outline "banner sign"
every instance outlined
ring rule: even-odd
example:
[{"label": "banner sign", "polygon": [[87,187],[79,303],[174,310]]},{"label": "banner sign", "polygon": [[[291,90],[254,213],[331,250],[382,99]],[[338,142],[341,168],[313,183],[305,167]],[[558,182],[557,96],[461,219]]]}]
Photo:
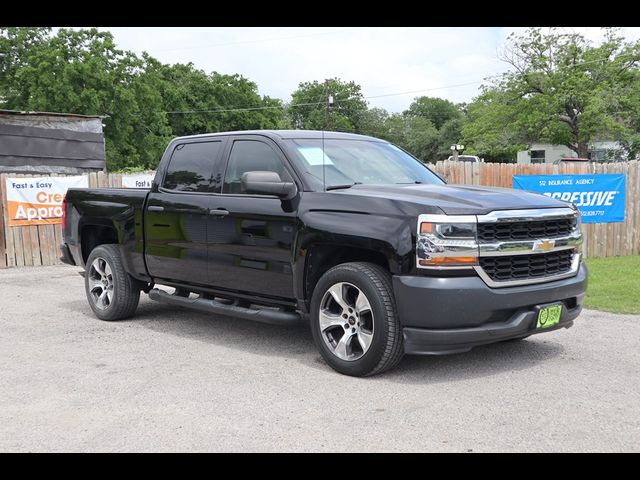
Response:
[{"label": "banner sign", "polygon": [[573,203],[581,211],[583,223],[611,223],[624,221],[625,197],[625,174],[593,174],[591,175],[513,175],[513,189],[520,189],[542,194],[549,197]]},{"label": "banner sign", "polygon": [[136,174],[122,175],[122,186],[125,188],[139,188],[150,189],[154,178],[156,174],[150,173],[152,174]]},{"label": "banner sign", "polygon": [[88,188],[88,176],[69,176],[67,177],[38,177],[6,178],[7,213],[9,226],[17,226],[61,223],[62,213],[62,202],[68,188]]}]

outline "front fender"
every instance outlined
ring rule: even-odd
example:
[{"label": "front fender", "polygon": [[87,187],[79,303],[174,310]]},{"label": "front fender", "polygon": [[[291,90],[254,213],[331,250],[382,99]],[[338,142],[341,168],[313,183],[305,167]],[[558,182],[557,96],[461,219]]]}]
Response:
[{"label": "front fender", "polygon": [[305,297],[305,278],[308,254],[317,245],[355,248],[374,252],[384,256],[392,274],[408,273],[414,266],[415,239],[414,228],[410,219],[403,215],[384,215],[353,212],[321,210],[313,210],[300,214],[294,253],[294,293],[299,300]]}]

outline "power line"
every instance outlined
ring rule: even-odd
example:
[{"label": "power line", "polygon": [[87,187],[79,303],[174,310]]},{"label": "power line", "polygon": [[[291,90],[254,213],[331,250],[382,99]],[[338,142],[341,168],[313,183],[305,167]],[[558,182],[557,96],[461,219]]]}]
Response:
[{"label": "power line", "polygon": [[222,113],[231,112],[250,111],[287,108],[304,106],[317,105],[321,105],[325,104],[325,101],[318,102],[312,102],[306,103],[292,104],[287,106],[283,105],[273,106],[251,107],[241,108],[223,108],[217,109],[197,110],[175,111],[160,112],[158,113],[175,114],[205,113]]},{"label": "power line", "polygon": [[369,96],[362,97],[368,99],[388,97],[419,93],[428,91],[445,89],[448,88],[453,88],[472,85],[482,83],[488,79],[496,76],[491,76],[481,80],[464,83],[448,85],[437,87],[433,87],[424,89],[394,93]]},{"label": "power line", "polygon": [[[486,77],[482,80],[478,80],[464,83],[448,85],[438,87],[434,87],[426,89],[417,90],[371,96],[366,96],[363,98],[369,99],[403,95],[410,94],[420,93],[428,91],[444,89],[449,88],[453,88],[478,84],[482,83],[486,81],[494,78],[498,78],[504,75],[504,73],[492,75]],[[571,65],[571,67],[576,67],[586,65],[603,61],[609,60],[609,57],[599,59],[582,62]],[[620,59],[620,56],[616,57]]]},{"label": "power line", "polygon": [[[320,101],[286,105],[253,107],[238,107],[198,110],[173,111],[161,112],[159,113],[174,114],[209,113],[226,113],[248,111],[255,111],[275,109],[295,108],[305,106],[326,105],[327,99]],[[505,74],[497,74],[485,77],[481,80],[472,81],[463,83],[446,85],[416,90],[392,93],[376,95],[363,96],[362,99],[372,99],[421,93],[429,91],[439,90],[451,88],[455,88],[477,84],[480,84],[494,78],[499,78]],[[591,60],[574,64],[572,67],[576,67],[608,60],[608,56],[600,59]],[[352,100],[350,98],[340,100],[334,99],[335,104]]]},{"label": "power line", "polygon": [[[222,113],[231,112],[250,111],[274,109],[292,108],[304,106],[320,105],[324,105],[328,104],[326,99],[322,101],[301,103],[296,104],[273,106],[227,108],[195,110],[173,111],[160,112],[160,113],[173,114],[209,113]],[[372,96],[364,96],[359,98],[366,99],[410,94],[433,90],[458,87],[483,82],[484,81],[479,81],[462,84],[449,85],[413,91],[387,94]],[[339,100],[334,99],[334,103],[346,102],[355,98],[347,98]]]}]

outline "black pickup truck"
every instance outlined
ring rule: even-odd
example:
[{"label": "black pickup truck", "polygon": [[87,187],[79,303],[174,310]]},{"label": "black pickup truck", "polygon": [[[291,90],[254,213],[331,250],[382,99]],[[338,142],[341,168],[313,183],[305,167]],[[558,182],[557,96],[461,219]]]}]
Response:
[{"label": "black pickup truck", "polygon": [[66,195],[62,261],[84,267],[86,294],[94,315],[103,320],[119,320],[135,314],[141,291],[160,302],[274,324],[309,322],[315,343],[328,364],[341,373],[357,376],[376,374],[394,367],[405,354],[444,354],[468,351],[474,346],[515,339],[571,326],[580,312],[587,284],[587,271],[581,260],[582,233],[579,212],[570,204],[535,194],[507,189],[450,185],[405,151],[385,141],[351,134],[297,130],[228,132],[177,138],[168,143],[150,191],[130,189],[70,189]]}]

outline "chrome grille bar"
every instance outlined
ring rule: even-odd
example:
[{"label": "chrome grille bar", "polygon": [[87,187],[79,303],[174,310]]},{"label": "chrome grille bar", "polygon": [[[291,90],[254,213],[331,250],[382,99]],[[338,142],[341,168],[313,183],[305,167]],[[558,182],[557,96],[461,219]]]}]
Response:
[{"label": "chrome grille bar", "polygon": [[[536,226],[546,220],[564,220],[568,219],[573,222],[574,228],[568,235],[564,230],[562,235],[550,236],[542,238],[512,239],[501,241],[494,239],[487,241],[478,238],[478,256],[487,260],[473,268],[488,286],[496,288],[541,283],[572,277],[578,272],[580,261],[580,250],[583,240],[582,234],[578,226],[577,217],[578,213],[570,207],[548,209],[495,211],[485,215],[477,216],[479,231],[482,224],[490,224],[497,225],[509,223],[514,225],[526,222],[536,222]],[[570,266],[566,271],[567,264],[563,263],[565,271],[541,277],[538,270],[532,272],[525,279],[522,270],[525,258],[535,260],[535,256],[565,251],[574,250]],[[488,261],[492,257],[506,265],[513,265],[520,270],[510,275],[506,271],[494,278],[482,268],[482,264],[494,266],[495,262]],[[540,262],[531,261],[530,265],[535,265]],[[510,279],[500,280],[500,276]],[[522,262],[518,257],[522,256]]]}]

